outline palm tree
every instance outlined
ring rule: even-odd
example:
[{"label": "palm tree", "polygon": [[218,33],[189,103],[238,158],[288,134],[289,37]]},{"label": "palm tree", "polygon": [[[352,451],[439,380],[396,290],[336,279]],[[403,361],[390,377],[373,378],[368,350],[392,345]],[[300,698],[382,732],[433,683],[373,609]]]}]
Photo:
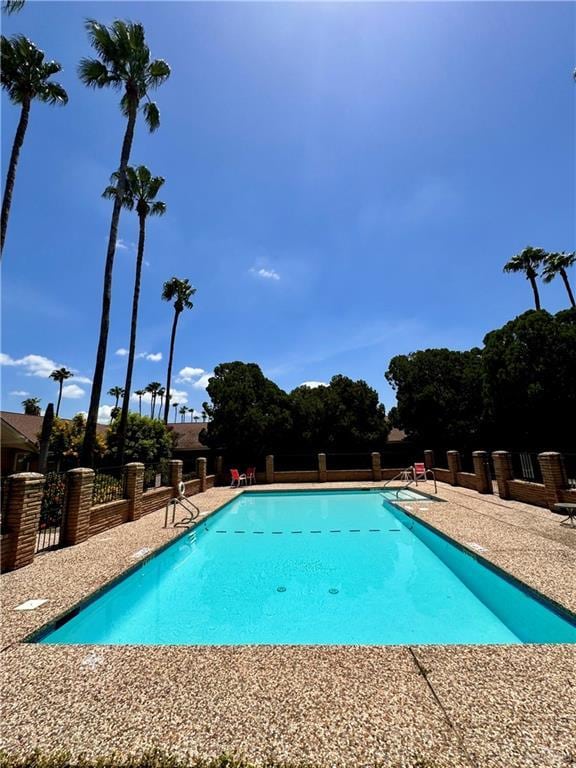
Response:
[{"label": "palm tree", "polygon": [[504,272],[511,273],[523,272],[531,284],[534,295],[536,310],[541,310],[540,299],[536,279],[538,276],[538,268],[546,256],[546,252],[540,248],[525,247],[523,251],[512,257],[504,267]]},{"label": "palm tree", "polygon": [[24,413],[27,415],[41,416],[40,405],[41,399],[36,397],[32,398],[28,398],[22,401],[22,404],[24,408]]},{"label": "palm tree", "polygon": [[161,418],[160,414],[162,413],[164,399],[166,392],[165,388],[161,386],[158,390],[159,404],[158,415],[159,413],[158,418]]},{"label": "palm tree", "polygon": [[115,386],[108,391],[108,395],[115,398],[115,403],[114,408],[118,410],[118,405],[120,397],[124,397],[125,389],[119,386]]},{"label": "palm tree", "polygon": [[51,76],[61,71],[61,65],[54,61],[44,61],[45,54],[23,35],[16,35],[10,38],[1,35],[1,85],[8,93],[9,98],[12,103],[21,107],[21,112],[13,143],[7,171],[0,221],[0,253],[3,253],[18,161],[28,125],[31,104],[34,99],[52,105],[65,105],[68,100],[67,93],[60,84],[50,81]]},{"label": "palm tree", "polygon": [[196,423],[199,422],[200,418],[198,415],[195,415],[194,418],[194,420]]},{"label": "palm tree", "polygon": [[174,414],[175,412],[174,419],[174,423],[178,422],[177,421],[177,411],[179,404],[178,402],[174,402],[172,405],[172,406],[174,409]]},{"label": "palm tree", "polygon": [[18,12],[22,9],[25,3],[25,0],[5,0],[2,4],[2,11],[8,15]]},{"label": "palm tree", "polygon": [[167,377],[166,392],[166,400],[164,412],[164,422],[168,423],[171,377],[176,331],[179,317],[185,308],[191,309],[194,306],[190,300],[197,290],[191,286],[187,279],[181,280],[175,277],[163,284],[162,299],[169,302],[174,300],[174,307],[175,313],[172,327]]},{"label": "palm tree", "polygon": [[151,133],[159,127],[159,111],[157,105],[149,100],[148,91],[156,88],[169,78],[170,69],[167,63],[161,60],[151,60],[150,51],[145,41],[145,33],[142,24],[116,20],[108,27],[93,20],[87,20],[86,27],[90,41],[99,58],[83,58],[79,65],[79,77],[87,87],[100,88],[110,87],[123,91],[120,105],[122,113],[127,119],[118,169],[118,194],[114,199],[106,256],[99,337],[90,403],[81,455],[81,464],[86,466],[92,462],[98,411],[101,394],[106,357],[109,326],[113,267],[118,234],[118,227],[125,186],[126,169],[129,162],[137,117],[142,101],[146,101],[141,111]]},{"label": "palm tree", "polygon": [[191,424],[193,420],[194,408],[189,406],[188,411],[190,414],[190,422]]},{"label": "palm tree", "polygon": [[[131,390],[134,362],[135,358],[139,299],[146,230],[146,220],[148,216],[162,216],[166,210],[165,203],[154,200],[165,180],[161,177],[154,177],[146,166],[141,165],[137,167],[127,166],[126,170],[124,191],[121,200],[121,205],[128,210],[136,209],[139,222],[139,235],[132,308],[131,329],[125,386],[126,392]],[[129,407],[129,402],[127,398],[123,403],[121,416],[118,428],[118,456],[121,464],[123,459],[125,437]],[[115,199],[120,195],[119,184],[120,176],[118,171],[111,176],[112,185],[106,188],[103,194],[104,198]]]},{"label": "palm tree", "polygon": [[185,416],[189,409],[185,406],[184,405],[179,408],[179,411],[178,411],[181,416],[181,423],[184,423],[185,419]]},{"label": "palm tree", "polygon": [[136,390],[134,394],[139,398],[139,415],[142,416],[142,398],[146,391],[147,390]]},{"label": "palm tree", "polygon": [[50,378],[59,383],[59,391],[56,410],[56,418],[59,414],[59,410],[61,402],[63,386],[64,381],[72,377],[73,373],[69,370],[64,367],[51,371]]},{"label": "palm tree", "polygon": [[568,278],[566,270],[576,264],[576,252],[567,253],[563,252],[547,253],[544,260],[544,267],[542,273],[544,283],[549,283],[558,275],[560,275],[565,285],[572,308],[576,307],[575,299]]},{"label": "palm tree", "polygon": [[159,392],[162,387],[160,382],[152,382],[145,387],[145,391],[151,394],[151,418],[154,418],[154,413],[156,401]]}]

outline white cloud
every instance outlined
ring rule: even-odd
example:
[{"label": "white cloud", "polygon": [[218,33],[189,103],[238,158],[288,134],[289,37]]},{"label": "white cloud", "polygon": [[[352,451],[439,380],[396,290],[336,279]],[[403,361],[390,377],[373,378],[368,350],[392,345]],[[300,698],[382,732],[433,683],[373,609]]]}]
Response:
[{"label": "white cloud", "polygon": [[14,390],[16,391],[11,391],[9,394],[12,396],[18,396],[25,397],[29,395],[30,393],[26,391],[20,390]]},{"label": "white cloud", "polygon": [[309,388],[316,388],[322,386],[328,386],[328,383],[319,381],[305,381],[300,384],[300,386],[305,386]]},{"label": "white cloud", "polygon": [[[187,392],[171,388],[172,400],[176,400],[180,405],[188,403],[188,396]],[[142,396],[142,403],[151,404],[151,395],[149,392],[145,392]],[[130,400],[134,403],[138,404],[140,398],[134,393],[132,393]],[[160,403],[160,398],[156,397],[156,411]]]},{"label": "white cloud", "polygon": [[75,384],[70,384],[63,387],[62,392],[63,398],[75,399],[79,399],[85,395],[85,390]]},{"label": "white cloud", "polygon": [[206,373],[202,376],[196,381],[192,384],[193,388],[198,389],[206,389],[210,378],[214,376],[214,372]]},{"label": "white cloud", "polygon": [[0,365],[15,366],[24,368],[27,376],[35,376],[43,378],[48,378],[51,372],[55,369],[59,367],[53,360],[43,356],[31,354],[19,359],[12,359],[8,354],[0,353]]},{"label": "white cloud", "polygon": [[109,424],[111,420],[111,413],[113,409],[113,406],[103,405],[99,407],[97,419],[98,423],[105,424]]},{"label": "white cloud", "polygon": [[90,384],[93,382],[90,378],[82,376],[77,376],[75,373],[72,378],[74,379],[74,382],[82,383],[86,384]]},{"label": "white cloud", "polygon": [[188,404],[188,392],[182,391],[175,389],[171,389],[171,407],[174,402],[176,402],[180,405]]},{"label": "white cloud", "polygon": [[280,276],[276,270],[263,268],[258,269],[253,267],[248,271],[255,276],[264,279],[273,280],[277,281],[280,280]]},{"label": "white cloud", "polygon": [[136,251],[136,244],[133,242],[124,240],[123,238],[118,238],[116,242],[116,247],[118,250],[131,251]]},{"label": "white cloud", "polygon": [[180,370],[176,379],[176,383],[191,383],[200,376],[204,373],[204,369],[200,368],[195,368],[187,366]]},{"label": "white cloud", "polygon": [[118,356],[126,356],[129,354],[129,350],[128,350],[124,348],[120,348],[116,350],[115,354]]},{"label": "white cloud", "polygon": [[153,362],[157,362],[162,360],[162,354],[163,353],[160,352],[156,353],[145,354],[145,358],[146,359]]}]

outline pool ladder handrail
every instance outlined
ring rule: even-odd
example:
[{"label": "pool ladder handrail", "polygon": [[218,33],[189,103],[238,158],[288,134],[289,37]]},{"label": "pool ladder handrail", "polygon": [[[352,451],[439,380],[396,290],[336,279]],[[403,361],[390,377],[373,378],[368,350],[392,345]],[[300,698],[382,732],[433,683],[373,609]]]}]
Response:
[{"label": "pool ladder handrail", "polygon": [[[413,467],[409,467],[404,469],[394,477],[387,480],[381,488],[385,488],[388,484],[397,480],[403,480],[406,484],[400,487],[396,488],[396,498],[398,499],[400,491],[408,489],[411,485],[418,485],[418,478]],[[429,468],[424,469],[425,478],[428,479],[428,473],[430,473],[434,484],[434,493],[437,494],[437,484],[435,474],[433,470]]]},{"label": "pool ladder handrail", "polygon": [[[168,511],[171,504],[172,506],[172,518],[171,522],[174,527],[187,527],[193,523],[200,515],[200,509],[184,495],[180,495],[169,500],[166,505],[164,527],[165,529],[168,524]],[[185,517],[181,520],[175,523],[175,513],[177,504],[180,504],[189,515],[189,517]]]}]

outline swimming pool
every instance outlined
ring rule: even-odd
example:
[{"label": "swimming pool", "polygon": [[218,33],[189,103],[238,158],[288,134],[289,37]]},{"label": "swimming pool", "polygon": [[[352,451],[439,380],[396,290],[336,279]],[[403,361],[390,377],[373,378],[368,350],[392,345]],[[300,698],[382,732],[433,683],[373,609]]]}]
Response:
[{"label": "swimming pool", "polygon": [[[37,639],[41,643],[184,645],[299,644],[383,645],[390,644],[476,644],[576,642],[576,626],[572,616],[559,612],[434,530],[392,504],[397,492],[337,491],[284,491],[280,492],[246,492],[173,543]],[[435,501],[405,490],[415,507],[431,507]]]}]

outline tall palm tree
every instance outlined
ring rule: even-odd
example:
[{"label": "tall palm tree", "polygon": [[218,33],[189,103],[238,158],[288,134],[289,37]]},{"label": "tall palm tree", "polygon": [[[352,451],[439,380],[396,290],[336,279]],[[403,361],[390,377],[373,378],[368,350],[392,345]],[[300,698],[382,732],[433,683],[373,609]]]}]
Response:
[{"label": "tall palm tree", "polygon": [[549,283],[558,275],[560,275],[566,288],[572,308],[576,307],[575,299],[568,278],[566,270],[576,264],[576,252],[567,253],[563,252],[555,252],[546,254],[543,264],[544,264],[542,274],[544,283]]},{"label": "tall palm tree", "polygon": [[190,423],[192,423],[193,419],[194,412],[194,408],[189,406],[188,411],[190,415]]},{"label": "tall palm tree", "polygon": [[534,295],[536,310],[541,310],[540,299],[536,279],[538,276],[538,268],[546,256],[546,252],[540,248],[525,247],[522,251],[511,258],[504,267],[504,272],[511,273],[515,273],[522,272],[530,282]]},{"label": "tall palm tree", "polygon": [[142,416],[142,398],[147,390],[136,390],[134,394],[139,398],[139,415]]},{"label": "tall palm tree", "polygon": [[177,421],[177,411],[179,404],[178,402],[174,402],[172,405],[172,406],[174,409],[174,423],[178,422]]},{"label": "tall palm tree", "polygon": [[28,398],[22,401],[22,404],[24,408],[24,413],[27,415],[31,415],[40,416],[41,414],[40,405],[41,399],[36,397],[32,398]]},{"label": "tall palm tree", "polygon": [[[165,181],[163,177],[153,177],[147,166],[141,165],[135,168],[131,166],[126,167],[124,192],[120,194],[120,175],[118,171],[111,176],[112,185],[106,188],[103,194],[104,198],[115,199],[121,194],[121,205],[128,210],[136,209],[139,223],[139,234],[134,286],[132,308],[130,340],[125,385],[125,390],[130,392],[132,384],[133,368],[135,358],[139,300],[146,231],[146,221],[148,216],[162,216],[166,210],[165,203],[155,200],[156,196]],[[129,407],[129,400],[125,399],[122,406],[122,410],[118,430],[118,457],[121,464],[123,459],[125,438]]]},{"label": "tall palm tree", "polygon": [[59,383],[59,391],[56,410],[56,418],[59,414],[59,410],[61,402],[63,386],[64,381],[72,377],[73,373],[65,367],[51,371],[50,378]]},{"label": "tall palm tree", "polygon": [[2,3],[2,11],[8,15],[18,12],[22,9],[25,3],[25,0],[4,0]]},{"label": "tall palm tree", "polygon": [[184,423],[185,419],[185,416],[188,411],[187,407],[183,405],[179,408],[178,412],[181,416],[181,423]]},{"label": "tall palm tree", "polygon": [[159,127],[159,111],[157,105],[149,100],[148,92],[162,84],[170,76],[170,67],[162,60],[151,60],[150,51],[145,41],[145,33],[142,24],[116,20],[108,27],[93,20],[87,20],[86,27],[90,42],[99,58],[83,58],[79,65],[79,77],[87,87],[100,88],[111,87],[123,92],[120,104],[122,113],[127,119],[118,169],[118,194],[114,199],[105,264],[100,328],[92,390],[80,463],[85,466],[92,462],[98,411],[101,394],[106,357],[109,326],[113,267],[118,234],[118,227],[125,185],[126,171],[129,162],[137,116],[143,101],[142,113],[151,133]]},{"label": "tall palm tree", "polygon": [[3,252],[5,241],[18,161],[27,129],[32,101],[36,100],[52,105],[65,105],[68,100],[67,93],[61,85],[50,80],[53,75],[61,71],[61,65],[54,61],[44,61],[45,54],[23,35],[16,35],[10,38],[1,35],[0,49],[1,59],[1,85],[7,92],[11,102],[21,107],[21,112],[13,143],[7,170],[0,222],[0,253]]},{"label": "tall palm tree", "polygon": [[175,340],[177,325],[179,317],[185,308],[191,309],[194,306],[190,300],[197,290],[191,286],[187,279],[182,280],[175,277],[163,284],[162,299],[169,302],[174,301],[174,307],[175,313],[172,327],[167,377],[166,392],[166,399],[164,411],[164,421],[168,424],[168,419],[170,400],[170,389]]},{"label": "tall palm tree", "polygon": [[162,387],[160,382],[152,382],[146,386],[145,391],[151,394],[151,418],[154,418],[154,415],[156,400],[160,390]]},{"label": "tall palm tree", "polygon": [[124,397],[125,389],[119,386],[115,386],[108,391],[108,395],[115,398],[115,403],[114,408],[118,410],[118,405],[120,397]]},{"label": "tall palm tree", "polygon": [[158,414],[158,418],[161,418],[161,414],[162,412],[164,399],[166,392],[166,391],[164,387],[160,387],[158,391],[159,405]]}]

